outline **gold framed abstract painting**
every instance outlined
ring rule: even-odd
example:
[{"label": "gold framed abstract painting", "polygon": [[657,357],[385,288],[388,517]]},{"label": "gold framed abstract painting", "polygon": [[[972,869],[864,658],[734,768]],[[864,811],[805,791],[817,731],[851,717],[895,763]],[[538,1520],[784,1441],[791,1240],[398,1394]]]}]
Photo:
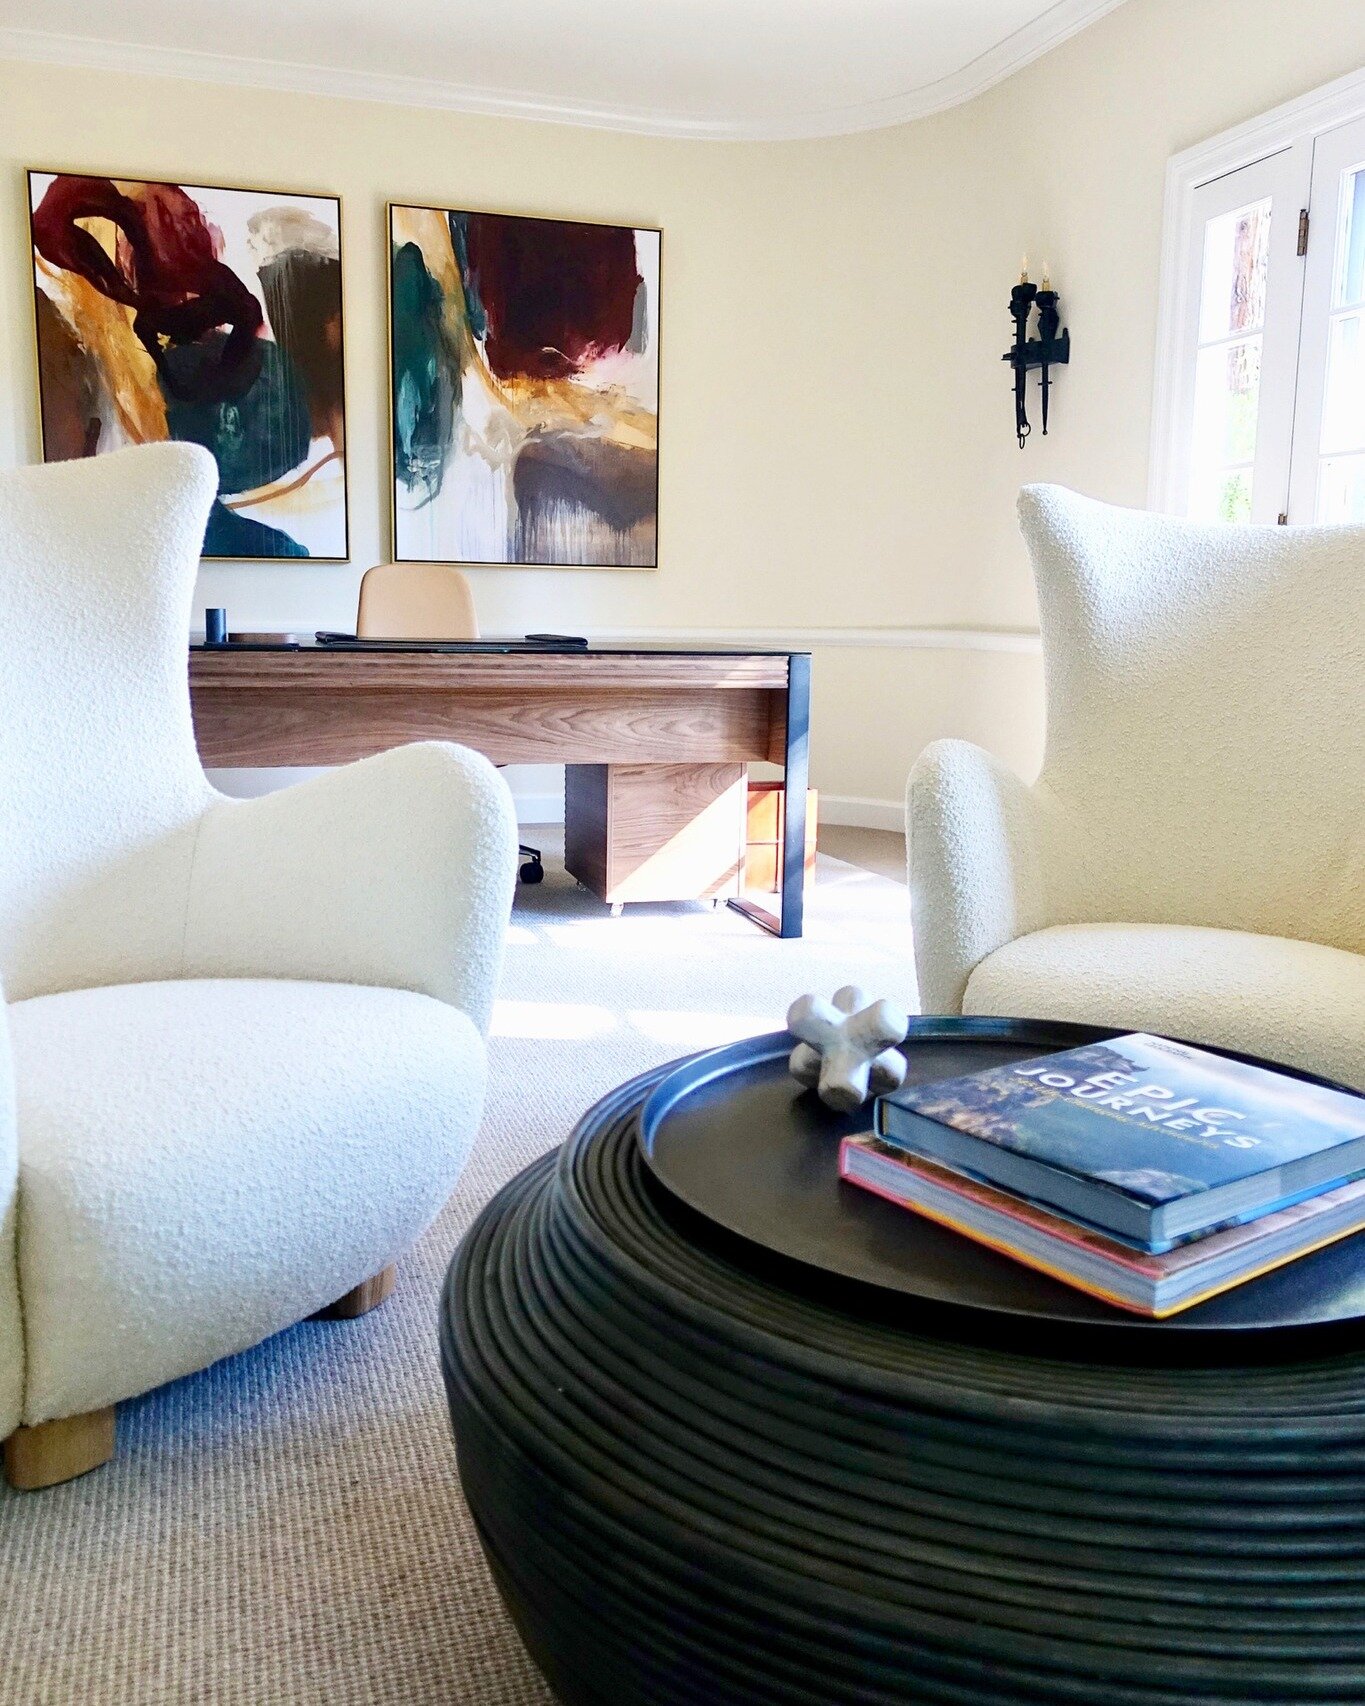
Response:
[{"label": "gold framed abstract painting", "polygon": [[42,449],[47,462],[96,455],[134,444],[171,439],[202,443],[217,459],[220,484],[203,545],[206,558],[346,560],[349,555],[339,198],[70,173],[29,171]]},{"label": "gold framed abstract painting", "polygon": [[660,231],[649,229],[399,204],[390,204],[390,364],[394,554],[399,560],[645,569],[657,567]]}]

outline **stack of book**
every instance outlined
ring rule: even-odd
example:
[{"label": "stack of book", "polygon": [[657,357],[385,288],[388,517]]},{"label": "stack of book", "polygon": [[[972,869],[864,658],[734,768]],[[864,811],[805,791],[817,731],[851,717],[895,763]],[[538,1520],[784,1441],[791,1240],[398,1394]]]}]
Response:
[{"label": "stack of book", "polygon": [[874,1134],[843,1141],[841,1177],[1120,1307],[1158,1318],[1172,1315],[1365,1227],[1365,1098],[1142,1033],[948,1080],[910,1085],[877,1103]]}]

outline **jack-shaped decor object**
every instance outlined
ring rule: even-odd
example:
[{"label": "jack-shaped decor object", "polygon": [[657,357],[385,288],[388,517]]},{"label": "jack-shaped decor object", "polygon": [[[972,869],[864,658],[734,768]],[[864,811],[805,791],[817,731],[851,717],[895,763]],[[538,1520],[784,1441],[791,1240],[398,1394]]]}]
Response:
[{"label": "jack-shaped decor object", "polygon": [[[1028,262],[1024,257],[1019,282],[1011,289],[1009,312],[1015,324],[1014,342],[1001,358],[1012,365],[1014,375],[1015,425],[1019,446],[1023,449],[1031,430],[1026,405],[1026,374],[1032,368],[1040,368],[1042,434],[1048,433],[1052,365],[1068,365],[1070,354],[1069,328],[1059,328],[1058,294],[1052,289],[1046,263],[1041,287],[1034,286],[1028,279]],[[1029,339],[1028,324],[1035,301],[1038,309],[1037,338]]]},{"label": "jack-shaped decor object", "polygon": [[800,1083],[816,1090],[822,1102],[840,1112],[853,1112],[872,1095],[887,1094],[901,1086],[907,1071],[905,1058],[897,1049],[909,1032],[909,1016],[885,998],[869,1003],[863,989],[850,985],[837,990],[830,1001],[811,994],[803,995],[788,1008],[787,1027],[799,1040],[789,1059],[789,1071]]}]

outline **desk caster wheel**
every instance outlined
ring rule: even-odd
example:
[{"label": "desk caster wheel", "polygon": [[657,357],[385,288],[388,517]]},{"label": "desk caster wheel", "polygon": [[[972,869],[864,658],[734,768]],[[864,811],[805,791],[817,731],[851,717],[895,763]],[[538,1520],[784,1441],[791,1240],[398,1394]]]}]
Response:
[{"label": "desk caster wheel", "polygon": [[536,885],[542,883],[544,879],[544,868],[539,858],[529,859],[521,865],[519,872],[520,881],[527,885]]}]

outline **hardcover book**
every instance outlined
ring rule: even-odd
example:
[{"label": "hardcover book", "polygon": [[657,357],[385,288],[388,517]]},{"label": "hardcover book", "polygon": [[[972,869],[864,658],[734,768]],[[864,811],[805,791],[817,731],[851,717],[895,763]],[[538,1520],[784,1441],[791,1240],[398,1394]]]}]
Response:
[{"label": "hardcover book", "polygon": [[1246,1221],[1348,1180],[1365,1170],[1365,1097],[1232,1060],[1171,1040],[1140,1033],[948,1080],[907,1086],[876,1104],[876,1134],[887,1142],[1015,1192],[1155,1253],[1224,1225]]},{"label": "hardcover book", "polygon": [[1144,1253],[1037,1206],[929,1161],[918,1159],[872,1136],[843,1140],[839,1171],[846,1180],[1107,1302],[1155,1318],[1165,1318],[1365,1228],[1365,1177],[1244,1225],[1185,1244],[1166,1254]]}]

